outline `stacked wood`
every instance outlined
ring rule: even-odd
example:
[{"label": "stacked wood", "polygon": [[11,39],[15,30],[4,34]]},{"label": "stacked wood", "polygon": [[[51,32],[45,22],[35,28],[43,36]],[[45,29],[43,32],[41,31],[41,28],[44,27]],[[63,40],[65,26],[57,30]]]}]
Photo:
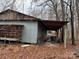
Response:
[{"label": "stacked wood", "polygon": [[23,26],[19,25],[0,25],[0,37],[11,38],[13,38],[20,39],[21,37]]}]

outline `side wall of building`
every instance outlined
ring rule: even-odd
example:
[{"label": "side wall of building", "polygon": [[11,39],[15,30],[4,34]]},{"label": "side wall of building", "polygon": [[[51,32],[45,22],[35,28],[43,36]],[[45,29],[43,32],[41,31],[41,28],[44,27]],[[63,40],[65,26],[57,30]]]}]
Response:
[{"label": "side wall of building", "polygon": [[38,24],[37,26],[37,21],[0,21],[0,25],[10,25],[14,24],[15,25],[24,25],[24,31],[23,29],[22,35],[21,42],[32,43],[37,43],[37,30]]}]

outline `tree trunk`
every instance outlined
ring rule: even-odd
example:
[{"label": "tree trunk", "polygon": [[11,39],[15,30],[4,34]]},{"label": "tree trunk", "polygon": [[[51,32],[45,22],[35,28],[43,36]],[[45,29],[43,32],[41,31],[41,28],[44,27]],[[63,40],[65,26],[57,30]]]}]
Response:
[{"label": "tree trunk", "polygon": [[78,0],[76,0],[76,8],[78,20],[78,28],[79,26],[79,9],[78,4]]},{"label": "tree trunk", "polygon": [[77,40],[78,38],[79,33],[78,35],[79,31],[78,28],[79,30],[79,9],[78,2],[79,4],[78,0],[76,0],[75,6],[76,4],[76,9],[78,21],[78,27],[76,35],[77,33]]},{"label": "tree trunk", "polygon": [[[64,5],[63,0],[61,0],[61,4],[62,10],[62,20],[65,21],[65,16]],[[64,42],[64,26],[62,29],[62,42]]]},{"label": "tree trunk", "polygon": [[74,17],[72,5],[72,0],[70,0],[70,8],[71,20],[71,34],[72,38],[71,36],[72,41],[72,45],[75,45],[75,41],[74,34]]}]

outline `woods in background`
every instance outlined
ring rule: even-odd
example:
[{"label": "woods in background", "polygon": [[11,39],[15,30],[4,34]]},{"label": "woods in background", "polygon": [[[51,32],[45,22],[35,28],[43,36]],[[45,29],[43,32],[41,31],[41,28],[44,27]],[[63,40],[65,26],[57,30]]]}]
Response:
[{"label": "woods in background", "polygon": [[[79,27],[79,17],[78,16],[79,16],[79,13],[78,10],[79,10],[79,1],[78,0],[61,0],[59,1],[59,0],[46,0],[42,4],[40,4],[41,6],[48,6],[50,8],[55,16],[55,18],[57,21],[61,21],[62,20],[62,21],[70,21],[70,25],[67,25],[68,32],[70,32],[68,33],[68,36],[67,35],[68,39],[71,39],[72,40],[72,45],[75,45],[75,40],[78,40],[78,27]],[[62,40],[64,38],[64,27],[62,28]],[[48,18],[49,20],[53,18]],[[70,27],[69,29],[68,27]],[[78,21],[78,24],[77,21]],[[49,12],[51,12],[49,11]],[[51,14],[53,16],[53,15]],[[72,34],[70,35],[70,34]],[[54,12],[53,11],[54,11]],[[49,14],[50,15],[50,14]],[[77,26],[78,25],[78,26]],[[77,31],[77,32],[76,32]],[[77,36],[76,35],[77,35]],[[69,38],[70,37],[70,38]],[[63,41],[63,40],[62,41]]]},{"label": "woods in background", "polygon": [[[79,33],[78,35],[79,31],[78,32],[79,27],[79,1],[77,0],[29,0],[30,5],[28,9],[29,13],[28,11],[29,14],[42,19],[52,20],[61,21],[69,21],[69,23],[66,27],[67,31],[67,36],[66,34],[67,40],[71,39],[72,40],[72,44],[75,45],[75,41],[79,39],[78,37]],[[21,4],[18,0],[18,2],[15,0],[3,0],[6,2],[4,3],[0,0],[0,6],[1,4],[0,8],[2,8],[2,10],[0,11],[6,10],[8,8],[14,9],[18,11],[19,7],[21,12],[22,10],[22,12],[27,14],[26,7],[27,9],[26,5],[28,5],[27,2],[27,0],[20,0],[21,2]],[[62,30],[62,39],[63,39],[64,35],[64,31],[65,33],[64,28],[63,28],[60,30],[56,32],[58,32]],[[17,4],[17,3],[19,3],[18,7]],[[21,9],[20,7],[21,5]]]}]

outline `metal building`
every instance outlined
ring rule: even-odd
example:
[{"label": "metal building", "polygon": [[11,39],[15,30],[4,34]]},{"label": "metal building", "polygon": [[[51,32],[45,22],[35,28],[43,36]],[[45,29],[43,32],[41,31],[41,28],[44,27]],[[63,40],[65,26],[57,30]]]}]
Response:
[{"label": "metal building", "polygon": [[[44,36],[48,35],[47,34],[47,30],[52,30],[56,31],[63,27],[63,26],[67,24],[67,21],[57,21],[47,20],[43,20],[36,18],[35,17],[24,14],[17,11],[12,10],[8,9],[9,10],[2,11],[0,14],[0,40],[13,40],[17,41],[18,40],[22,42],[31,43],[37,43],[40,39],[44,39],[43,35]],[[14,33],[16,34],[13,34]]]}]

